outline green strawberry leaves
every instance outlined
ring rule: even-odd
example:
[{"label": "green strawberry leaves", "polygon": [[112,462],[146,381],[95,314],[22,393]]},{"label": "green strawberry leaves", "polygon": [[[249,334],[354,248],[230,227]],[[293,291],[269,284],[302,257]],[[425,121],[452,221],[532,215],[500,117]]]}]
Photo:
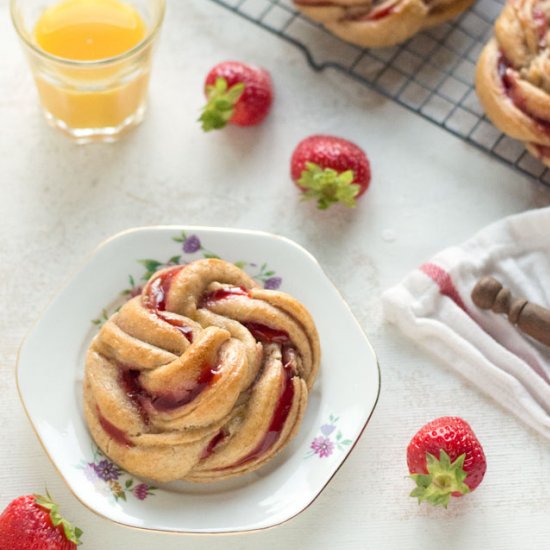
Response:
[{"label": "green strawberry leaves", "polygon": [[54,527],[62,526],[65,535],[67,539],[77,545],[82,544],[80,537],[83,533],[83,531],[69,522],[61,516],[58,505],[54,503],[48,491],[46,491],[46,497],[36,494],[34,496],[36,504],[49,511],[51,520]]},{"label": "green strawberry leaves", "polygon": [[464,482],[468,474],[463,469],[464,466],[465,454],[460,455],[455,461],[451,463],[450,457],[444,450],[440,450],[440,456],[438,460],[434,455],[427,453],[426,457],[428,474],[411,474],[410,477],[416,482],[417,486],[410,494],[411,497],[417,497],[419,505],[422,501],[426,501],[436,506],[440,505],[446,508],[449,502],[452,493],[459,493],[463,495],[470,492],[469,487]]},{"label": "green strawberry leaves", "polygon": [[339,173],[335,170],[330,168],[322,168],[316,164],[311,162],[306,162],[306,168],[302,173],[300,179],[297,181],[298,185],[304,189],[303,199],[308,200],[313,199],[317,200],[317,205],[320,210],[325,210],[335,203],[341,203],[348,207],[353,208],[356,206],[356,197],[360,190],[360,186],[353,183],[355,175],[353,171],[349,170]]},{"label": "green strawberry leaves", "polygon": [[202,112],[199,120],[202,124],[202,129],[207,132],[212,130],[224,128],[232,117],[234,112],[235,105],[245,91],[245,83],[238,83],[229,87],[225,78],[218,77],[213,85],[206,86],[206,93],[208,101]]}]

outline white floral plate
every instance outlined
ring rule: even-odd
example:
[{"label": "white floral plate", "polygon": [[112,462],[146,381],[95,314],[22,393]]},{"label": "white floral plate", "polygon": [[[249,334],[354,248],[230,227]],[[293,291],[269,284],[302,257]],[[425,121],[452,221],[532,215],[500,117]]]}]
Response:
[{"label": "white floral plate", "polygon": [[[361,435],[376,405],[380,387],[380,373],[373,350],[350,310],[311,254],[290,240],[266,233],[228,229],[172,226],[133,229],[119,234],[100,245],[49,307],[22,345],[19,355],[17,376],[20,395],[31,422],[46,452],[76,497],[92,511],[119,524],[150,530],[184,533],[216,533],[252,531],[278,525],[300,513],[320,494],[342,464]],[[185,263],[194,259],[219,256],[239,265],[267,288],[279,288],[294,295],[309,308],[318,327],[322,349],[321,369],[300,432],[288,448],[260,470],[237,479],[205,485],[181,482],[155,487],[124,472],[102,455],[90,438],[83,418],[81,398],[84,357],[88,344],[102,322],[157,269],[171,263]]]}]

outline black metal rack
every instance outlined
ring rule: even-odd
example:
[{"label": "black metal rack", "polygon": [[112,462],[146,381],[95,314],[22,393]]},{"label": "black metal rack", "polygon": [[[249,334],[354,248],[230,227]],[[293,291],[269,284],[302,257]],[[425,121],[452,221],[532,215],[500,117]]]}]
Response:
[{"label": "black metal rack", "polygon": [[309,65],[318,71],[331,67],[343,72],[494,157],[545,184],[550,186],[550,170],[526,152],[523,144],[500,133],[485,116],[477,98],[474,87],[475,63],[483,46],[492,33],[494,21],[502,9],[504,0],[478,0],[474,6],[453,21],[420,33],[405,43],[395,47],[380,49],[362,49],[344,42],[330,34],[319,25],[307,19],[293,8],[292,0],[211,0],[217,4],[226,8],[291,43],[303,51]]}]

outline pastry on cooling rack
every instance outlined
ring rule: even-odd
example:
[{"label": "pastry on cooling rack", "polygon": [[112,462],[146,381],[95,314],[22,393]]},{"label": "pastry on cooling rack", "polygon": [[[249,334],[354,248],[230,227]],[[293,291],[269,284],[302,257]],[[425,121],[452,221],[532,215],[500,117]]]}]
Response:
[{"label": "pastry on cooling rack", "polygon": [[299,428],[320,361],[319,339],[313,320],[304,306],[287,293],[262,289],[238,267],[219,259],[207,259],[168,268],[157,273],[148,281],[141,294],[128,302],[106,322],[91,344],[87,354],[84,385],[85,416],[93,438],[104,453],[128,472],[158,481],[182,479],[200,482],[218,480],[250,472],[263,465],[288,444]]},{"label": "pastry on cooling rack", "polygon": [[388,0],[384,1],[370,0],[293,0],[295,6],[307,16],[321,23],[330,31],[342,39],[363,47],[373,48],[390,46],[402,43],[421,30],[444,22],[458,15],[472,4],[474,0]]},{"label": "pastry on cooling rack", "polygon": [[525,143],[528,151],[550,167],[550,57],[548,25],[550,14],[550,1],[514,0],[506,4],[495,24],[495,36],[485,46],[478,61],[476,72],[476,91],[489,119],[504,133]]}]

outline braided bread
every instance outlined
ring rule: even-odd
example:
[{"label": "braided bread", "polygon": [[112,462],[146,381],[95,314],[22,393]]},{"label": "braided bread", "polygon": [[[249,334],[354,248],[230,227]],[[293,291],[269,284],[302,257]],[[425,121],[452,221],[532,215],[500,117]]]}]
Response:
[{"label": "braided bread", "polygon": [[334,34],[344,40],[363,47],[374,48],[391,46],[404,42],[422,29],[440,24],[458,15],[472,4],[474,0],[333,0],[329,1],[311,0],[293,0],[295,6],[307,16],[321,23]]},{"label": "braided bread", "polygon": [[525,143],[528,151],[550,167],[550,64],[548,36],[548,22],[550,15],[550,1],[526,0],[513,0],[506,4],[495,24],[495,36],[485,46],[478,61],[476,72],[476,88],[481,103],[489,119],[504,133]]},{"label": "braided bread", "polygon": [[104,453],[130,473],[162,482],[179,479],[201,482],[222,479],[253,471],[267,462],[287,444],[298,430],[320,362],[319,339],[313,320],[305,307],[287,293],[259,288],[255,281],[234,265],[218,259],[208,259],[160,270],[148,281],[141,294],[129,301],[105,323],[91,344],[87,354],[84,385],[84,404],[85,416],[93,438]]}]

